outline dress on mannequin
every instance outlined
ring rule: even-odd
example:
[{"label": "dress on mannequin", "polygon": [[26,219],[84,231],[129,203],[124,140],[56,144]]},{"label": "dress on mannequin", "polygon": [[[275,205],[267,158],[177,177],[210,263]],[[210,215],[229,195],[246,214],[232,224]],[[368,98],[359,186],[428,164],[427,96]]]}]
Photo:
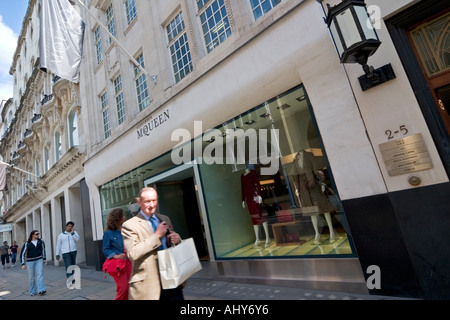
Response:
[{"label": "dress on mannequin", "polygon": [[330,242],[334,242],[335,235],[331,219],[330,212],[337,209],[331,204],[323,187],[326,184],[320,184],[316,177],[322,176],[323,172],[321,171],[325,166],[325,164],[322,157],[317,157],[309,150],[303,150],[298,152],[294,159],[294,167],[295,173],[292,177],[295,194],[295,202],[298,207],[318,206],[319,212],[311,216],[311,220],[314,228],[315,234],[314,243],[318,244],[320,236],[318,225],[318,213],[323,213],[330,231]]},{"label": "dress on mannequin", "polygon": [[269,244],[269,240],[268,225],[267,220],[262,214],[262,205],[261,188],[258,175],[256,171],[247,169],[241,176],[241,183],[242,205],[244,209],[246,204],[251,217],[254,230],[256,238],[255,245],[257,245],[260,240],[259,237],[259,225],[262,224],[265,231],[266,237],[266,246],[270,245]]}]

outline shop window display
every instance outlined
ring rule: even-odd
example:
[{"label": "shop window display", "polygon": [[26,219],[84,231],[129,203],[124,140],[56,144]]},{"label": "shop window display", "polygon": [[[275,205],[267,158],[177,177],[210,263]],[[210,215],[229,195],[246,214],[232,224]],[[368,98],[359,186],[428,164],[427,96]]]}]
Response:
[{"label": "shop window display", "polygon": [[115,208],[119,208],[123,209],[127,220],[137,214],[139,207],[136,202],[136,198],[140,190],[144,185],[145,179],[165,171],[173,167],[173,164],[170,159],[170,154],[166,154],[126,173],[106,183],[100,187],[100,194],[103,226],[106,226],[106,219],[110,211]]},{"label": "shop window display", "polygon": [[[164,213],[170,216],[171,212],[178,217],[172,220],[186,230],[184,237],[198,236],[197,241],[209,241],[214,252],[207,252],[211,258],[214,254],[215,260],[234,259],[295,258],[328,257],[355,257],[353,246],[346,224],[344,213],[332,177],[318,131],[314,124],[311,107],[303,86],[299,86],[234,118],[213,129],[214,134],[204,133],[201,138],[202,154],[195,153],[196,140],[188,139],[183,146],[189,155],[183,163],[190,162],[193,168],[171,176],[167,174],[181,163],[174,163],[173,150],[107,183],[100,188],[103,219],[112,208],[122,207],[130,219],[136,212],[135,198],[140,188],[150,179],[153,187],[159,188],[162,194],[188,176],[195,182],[194,196],[190,196],[190,200],[198,202],[199,211],[188,206],[174,214],[174,200],[160,195],[159,207]],[[195,226],[182,227],[194,221],[194,215],[199,215],[203,230],[199,235]],[[161,174],[166,174],[164,180],[158,180]],[[207,229],[203,229],[203,224],[207,224]]]},{"label": "shop window display", "polygon": [[[234,144],[234,163],[210,164],[203,162],[199,166],[214,250],[217,259],[238,259],[247,258],[340,255],[353,256],[352,245],[346,227],[344,214],[334,186],[317,130],[314,125],[308,100],[304,89],[301,85],[224,124],[219,129],[225,138],[231,131],[234,138],[239,141],[237,130],[242,134],[254,129],[258,137],[258,149],[257,156],[251,152],[251,142],[247,140],[247,144],[242,146],[243,139]],[[270,166],[257,157],[261,154],[260,133],[265,133],[275,129],[277,135],[266,135],[270,157],[278,161],[278,170],[273,174],[266,174],[263,169]],[[245,157],[239,157],[239,148],[245,149]],[[224,155],[227,148],[224,141]]]}]

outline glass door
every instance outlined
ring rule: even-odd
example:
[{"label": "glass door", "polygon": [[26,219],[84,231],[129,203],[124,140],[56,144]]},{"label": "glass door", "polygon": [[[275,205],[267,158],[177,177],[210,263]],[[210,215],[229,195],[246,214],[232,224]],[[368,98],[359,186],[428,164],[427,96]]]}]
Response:
[{"label": "glass door", "polygon": [[198,179],[195,179],[195,171],[193,165],[189,163],[175,168],[143,181],[145,186],[155,188],[158,193],[158,212],[169,216],[173,224],[175,231],[180,234],[182,239],[193,238],[195,243],[198,255],[201,260],[209,260],[209,256],[207,246],[206,235],[203,217],[200,210],[199,199],[197,195],[197,183]]}]

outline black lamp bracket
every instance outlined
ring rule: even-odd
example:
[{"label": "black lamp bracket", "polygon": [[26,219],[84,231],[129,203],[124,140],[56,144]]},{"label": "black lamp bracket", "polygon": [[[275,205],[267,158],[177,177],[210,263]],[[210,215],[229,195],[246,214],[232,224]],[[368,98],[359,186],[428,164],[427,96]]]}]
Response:
[{"label": "black lamp bracket", "polygon": [[364,64],[362,66],[365,74],[359,77],[358,79],[362,90],[365,91],[371,88],[381,84],[385,82],[396,78],[396,77],[391,64],[389,63],[379,68],[375,69],[371,66]]}]

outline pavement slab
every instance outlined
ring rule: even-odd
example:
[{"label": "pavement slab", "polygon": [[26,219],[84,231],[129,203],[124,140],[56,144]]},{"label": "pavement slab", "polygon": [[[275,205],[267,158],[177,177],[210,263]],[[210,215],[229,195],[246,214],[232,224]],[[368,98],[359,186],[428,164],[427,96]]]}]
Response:
[{"label": "pavement slab", "polygon": [[[44,267],[44,280],[47,293],[43,295],[30,296],[28,288],[28,274],[18,266],[7,269],[0,269],[0,300],[115,300],[116,286],[112,277],[107,274],[106,279],[103,272],[87,268],[80,268],[80,287],[69,289],[66,284],[65,267],[49,264]],[[268,300],[272,301],[291,300],[398,300],[403,298],[368,295],[360,295],[351,293],[322,291],[299,288],[259,285],[228,282],[205,278],[199,273],[189,279],[184,290],[185,300],[197,300],[201,301],[212,300]]]}]

